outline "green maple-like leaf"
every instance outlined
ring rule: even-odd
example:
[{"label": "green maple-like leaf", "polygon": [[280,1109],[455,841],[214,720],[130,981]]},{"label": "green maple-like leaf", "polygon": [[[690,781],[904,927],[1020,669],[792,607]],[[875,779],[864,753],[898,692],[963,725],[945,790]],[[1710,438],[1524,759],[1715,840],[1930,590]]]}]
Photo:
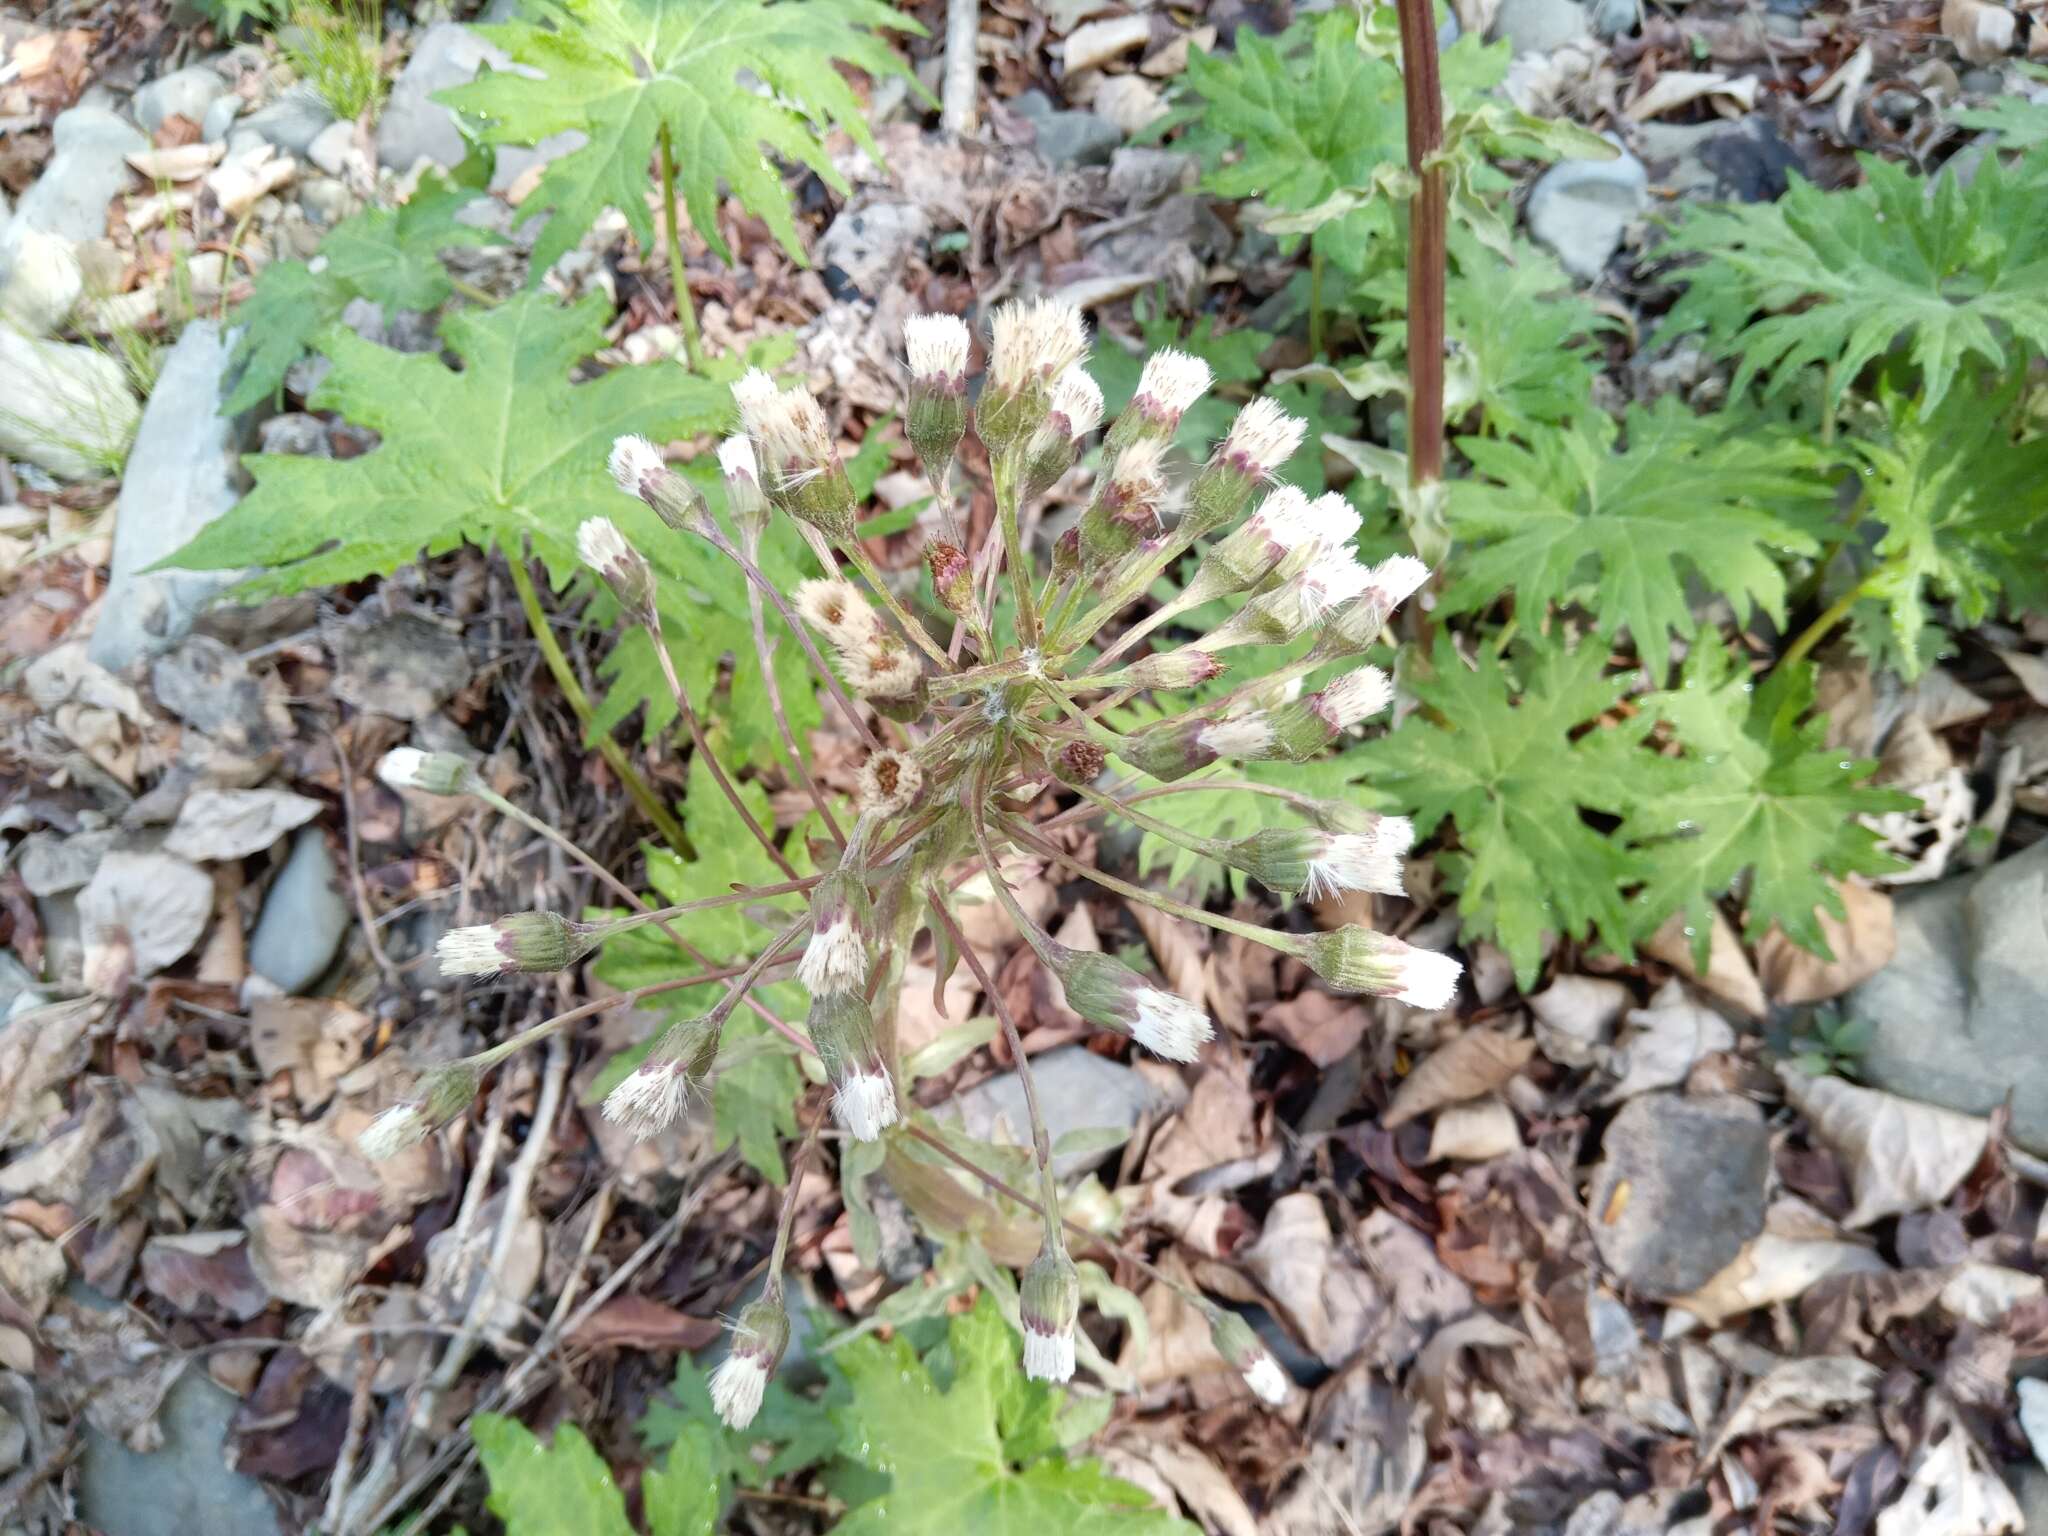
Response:
[{"label": "green maple-like leaf", "polygon": [[935,1377],[931,1362],[920,1362],[906,1339],[859,1338],[837,1352],[837,1361],[852,1390],[852,1402],[837,1410],[845,1458],[889,1479],[887,1491],[854,1506],[835,1529],[839,1536],[953,1536],[1051,1536],[1193,1536],[1194,1527],[1157,1509],[1144,1491],[1107,1474],[1093,1461],[1067,1459],[1057,1452],[1051,1389],[1025,1379],[1017,1363],[1019,1340],[1003,1319],[994,1297],[984,1292],[974,1311],[951,1320],[946,1350],[951,1378]]},{"label": "green maple-like leaf", "polygon": [[1616,452],[1617,424],[1600,413],[1583,414],[1568,428],[1540,431],[1527,444],[1476,437],[1459,440],[1481,477],[1451,484],[1448,520],[1455,534],[1478,545],[1461,556],[1445,601],[1452,611],[1484,608],[1512,587],[1519,611],[1534,623],[1549,606],[1582,600],[1605,637],[1627,628],[1645,664],[1662,673],[1666,631],[1688,637],[1697,629],[1683,579],[1689,570],[1743,611],[1758,609],[1782,624],[1786,592],[1779,554],[1813,552],[1817,546],[1807,528],[1827,508],[1827,489],[1805,438],[1746,414],[1698,417],[1668,395],[1648,409],[1631,408],[1625,419],[1627,447]]},{"label": "green maple-like leaf", "polygon": [[[2028,155],[2048,148],[2048,102],[2033,99],[2022,89],[1996,96],[1980,108],[1962,108],[1950,114],[1956,126],[1980,133],[1989,132],[1999,136],[1990,148],[1994,154]],[[2048,84],[2048,68],[2015,61],[2007,66],[2032,79],[2037,86]]]},{"label": "green maple-like leaf", "polygon": [[1627,679],[1605,676],[1605,648],[1588,640],[1569,652],[1558,648],[1522,649],[1519,680],[1487,649],[1473,669],[1440,637],[1428,674],[1403,678],[1423,707],[1390,734],[1356,748],[1342,759],[1367,776],[1374,791],[1414,818],[1418,835],[1426,837],[1447,819],[1455,826],[1460,851],[1440,858],[1469,934],[1496,939],[1512,960],[1521,986],[1532,986],[1540,966],[1545,932],[1600,938],[1619,953],[1629,953],[1634,923],[1622,892],[1640,876],[1640,864],[1626,843],[1587,821],[1586,811],[1620,815],[1632,805],[1639,774],[1656,761],[1637,747],[1648,722],[1594,724],[1626,693]]},{"label": "green maple-like leaf", "polygon": [[[846,63],[876,77],[909,72],[880,35],[885,30],[922,32],[915,20],[877,0],[527,0],[527,19],[478,29],[539,78],[509,71],[491,72],[436,98],[485,120],[485,141],[529,145],[569,129],[586,134],[588,143],[550,162],[524,208],[550,214],[532,255],[535,282],[611,207],[621,210],[644,250],[655,243],[649,196],[651,164],[660,135],[668,134],[691,225],[722,259],[732,260],[716,224],[719,183],[746,209],[764,220],[796,261],[804,258],[785,189],[769,153],[803,164],[836,189],[845,189],[819,134],[827,126],[841,129],[879,161],[861,103],[837,68]],[[741,80],[749,72],[767,88],[758,90]]]},{"label": "green maple-like leaf", "polygon": [[516,557],[529,546],[562,585],[581,569],[574,542],[581,521],[607,515],[660,569],[682,543],[642,504],[619,494],[605,467],[614,438],[631,432],[659,441],[714,429],[730,411],[725,389],[672,367],[624,368],[579,385],[569,383],[571,371],[601,345],[610,307],[600,294],[564,308],[549,294],[526,294],[488,311],[455,313],[443,323],[443,338],[462,364],[458,372],[433,354],[403,354],[331,328],[319,345],[334,363],[309,403],[381,433],[380,447],[351,461],[256,454],[245,461],[257,483],[246,498],[165,563],[196,569],[266,568],[240,590],[264,596],[389,573],[409,561],[469,543],[500,547]]},{"label": "green maple-like leaf", "polygon": [[1932,411],[1881,378],[1875,404],[1877,429],[1854,438],[1850,446],[1864,468],[1865,516],[1885,530],[1870,553],[1875,567],[1861,577],[1852,623],[1861,648],[1912,679],[1931,661],[1929,639],[1940,637],[1929,610],[1930,598],[1949,603],[1961,628],[1977,625],[2001,606],[2016,612],[2048,599],[2048,436],[2022,440],[2014,432],[2015,408],[2027,381],[2017,374],[2001,386],[1953,392]]},{"label": "green maple-like leaf", "polygon": [[1828,877],[1887,874],[1904,868],[1856,818],[1915,806],[1914,797],[1864,784],[1876,764],[1848,761],[1825,745],[1826,719],[1813,713],[1813,669],[1801,664],[1776,669],[1760,687],[1722,644],[1702,641],[1689,654],[1679,687],[1640,699],[1643,712],[1670,722],[1685,753],[1676,766],[1660,758],[1657,778],[1642,781],[1625,830],[1642,848],[1649,876],[1638,900],[1646,933],[1674,911],[1683,911],[1701,970],[1708,962],[1715,895],[1747,876],[1745,932],[1754,939],[1775,923],[1798,945],[1832,960],[1818,914],[1822,909],[1841,919],[1846,912]]},{"label": "green maple-like leaf", "polygon": [[[552,1444],[544,1444],[515,1419],[495,1414],[478,1414],[471,1430],[491,1486],[487,1507],[503,1523],[508,1536],[636,1536],[613,1476],[582,1432],[569,1423],[557,1426]],[[695,1437],[678,1438],[664,1467],[649,1469],[643,1481],[648,1536],[711,1536],[716,1528],[718,1484],[710,1477],[702,1440]]]},{"label": "green maple-like leaf", "polygon": [[1868,180],[1854,190],[1825,193],[1795,175],[1785,196],[1773,203],[1691,210],[1676,226],[1671,249],[1703,255],[1706,263],[1683,274],[1690,284],[1666,323],[1667,332],[1701,328],[1725,355],[1741,357],[1733,387],[1739,392],[1760,375],[1772,391],[1790,388],[1809,365],[1830,368],[1831,405],[1870,362],[1903,337],[1929,409],[1938,407],[1966,360],[1976,359],[1995,369],[2022,367],[2024,350],[2048,351],[2048,222],[2039,215],[2048,179],[2036,163],[2009,170],[1989,155],[1967,188],[1952,174],[1926,181],[1872,156],[1861,157]]},{"label": "green maple-like leaf", "polygon": [[366,298],[390,310],[433,311],[454,291],[438,255],[444,249],[498,242],[493,232],[460,222],[458,215],[483,193],[477,188],[430,171],[407,202],[397,207],[365,209],[333,228],[313,260],[276,262],[265,268],[236,316],[242,332],[234,363],[241,371],[222,411],[232,416],[273,396],[289,369],[355,298]]}]

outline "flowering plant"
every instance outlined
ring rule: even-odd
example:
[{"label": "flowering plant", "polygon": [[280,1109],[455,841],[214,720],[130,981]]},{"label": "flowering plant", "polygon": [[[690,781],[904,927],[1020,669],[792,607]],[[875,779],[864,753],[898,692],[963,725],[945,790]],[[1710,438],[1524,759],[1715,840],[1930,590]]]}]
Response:
[{"label": "flowering plant", "polygon": [[[409,789],[478,795],[578,857],[637,910],[606,923],[528,912],[445,935],[439,957],[449,975],[565,970],[618,932],[653,925],[701,967],[687,981],[725,983],[708,1012],[670,1027],[605,1100],[605,1114],[643,1137],[669,1127],[719,1073],[725,1024],[744,1005],[820,1065],[839,1130],[856,1143],[916,1141],[1037,1213],[1043,1232],[1016,1294],[1027,1374],[1061,1382],[1074,1373],[1082,1281],[1067,1236],[1097,1237],[1063,1217],[1045,1124],[1014,1018],[959,928],[960,887],[979,875],[1082,1019],[1174,1062],[1194,1061],[1213,1030],[1202,1009],[1109,956],[1063,945],[1026,912],[1001,873],[1005,849],[1050,860],[1133,900],[1293,956],[1331,987],[1437,1009],[1452,997],[1457,962],[1358,925],[1302,934],[1221,916],[1118,879],[1067,855],[1027,813],[1048,792],[1073,797],[1061,822],[1112,814],[1252,877],[1283,898],[1400,892],[1408,822],[1258,784],[1189,776],[1226,760],[1309,759],[1389,704],[1392,687],[1379,669],[1359,664],[1303,694],[1310,673],[1360,658],[1428,572],[1412,557],[1363,566],[1352,549],[1359,518],[1342,499],[1269,484],[1305,429],[1267,400],[1251,401],[1185,486],[1170,483],[1165,454],[1183,414],[1210,386],[1207,365],[1172,349],[1148,359],[1133,402],[1108,431],[1086,511],[1037,559],[1027,534],[1035,504],[1073,469],[1104,414],[1079,311],[1046,300],[998,308],[980,397],[969,406],[971,333],[956,317],[923,315],[908,323],[907,431],[935,491],[941,532],[923,550],[943,639],[898,597],[861,544],[856,497],[817,399],[752,371],[733,388],[740,430],[719,449],[730,529],[646,439],[621,437],[610,458],[615,481],[679,537],[704,539],[733,561],[753,595],[757,648],[766,667],[765,609],[774,608],[867,753],[849,819],[818,786],[785,726],[790,766],[830,844],[806,875],[721,769],[663,645],[649,561],[609,518],[584,523],[578,548],[632,623],[650,630],[683,726],[715,785],[785,880],[656,911],[559,833],[485,787],[460,758],[400,750],[383,761],[384,778]],[[965,962],[994,1007],[1025,1089],[1038,1187],[1034,1201],[932,1132],[901,1090],[895,1024],[906,959],[928,929],[940,979]],[[785,1197],[764,1293],[742,1313],[712,1396],[728,1423],[748,1423],[788,1341],[781,1278],[802,1154]],[[431,1074],[364,1134],[365,1151],[389,1155],[460,1116],[493,1064],[601,1005],[587,1005]],[[1281,796],[1301,821],[1232,840],[1192,837],[1139,805],[1180,787]],[[1231,647],[1313,639],[1297,662],[1125,734],[1103,723],[1113,706],[1141,692],[1170,695],[1221,676]],[[693,908],[796,899],[745,963],[712,966],[677,925]],[[1284,1398],[1286,1376],[1238,1315],[1160,1275],[1210,1319],[1216,1347],[1261,1398]],[[957,451],[971,424],[987,451],[996,506],[992,534],[971,551],[948,487]],[[770,517],[793,518],[824,572],[786,595],[763,577],[757,556]],[[1207,602],[1242,597],[1233,616],[1188,644],[1139,652],[1159,630]],[[766,975],[792,967],[809,1000],[801,1025],[774,1016],[754,993]],[[1122,614],[1191,558],[1178,594],[1110,637]],[[1112,757],[1159,782],[1139,789],[1107,772]]]}]

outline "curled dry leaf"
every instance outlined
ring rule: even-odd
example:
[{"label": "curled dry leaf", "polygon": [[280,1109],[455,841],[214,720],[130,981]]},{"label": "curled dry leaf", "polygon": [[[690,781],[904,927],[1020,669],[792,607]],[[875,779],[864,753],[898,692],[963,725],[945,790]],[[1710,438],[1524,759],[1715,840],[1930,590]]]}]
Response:
[{"label": "curled dry leaf", "polygon": [[1717,1012],[1690,999],[1680,981],[1668,980],[1653,998],[1650,1007],[1627,1012],[1628,1031],[1614,1052],[1612,1064],[1621,1079],[1603,1098],[1603,1103],[1618,1103],[1637,1095],[1683,1083],[1696,1062],[1711,1052],[1732,1049],[1736,1043],[1733,1029]]},{"label": "curled dry leaf", "polygon": [[1312,988],[1267,1009],[1259,1020],[1260,1032],[1286,1042],[1320,1068],[1328,1068],[1356,1050],[1373,1016],[1361,1002]]},{"label": "curled dry leaf", "polygon": [[2019,1505],[1952,1408],[1943,1408],[1934,1416],[1909,1466],[1906,1486],[1895,1501],[1877,1517],[1875,1536],[1997,1536],[2026,1529],[2026,1521]]},{"label": "curled dry leaf", "polygon": [[1433,1122],[1427,1161],[1484,1161],[1516,1151],[1522,1144],[1515,1116],[1503,1101],[1492,1095],[1443,1108]]},{"label": "curled dry leaf", "polygon": [[1822,933],[1834,957],[1828,960],[1794,943],[1774,924],[1757,943],[1757,960],[1763,983],[1772,1000],[1782,1005],[1820,1002],[1843,994],[1889,964],[1897,947],[1892,898],[1888,893],[1854,881],[1834,881],[1832,886],[1844,905],[1846,919],[1837,919],[1824,907],[1816,910]]},{"label": "curled dry leaf", "polygon": [[2048,1286],[2041,1276],[1994,1264],[1975,1262],[1959,1266],[1943,1287],[1939,1299],[1943,1309],[1952,1316],[1985,1329],[1999,1328],[2014,1307],[2042,1297]]},{"label": "curled dry leaf", "polygon": [[88,1000],[71,1000],[24,1010],[0,1023],[0,1151],[33,1137],[39,1128],[63,1114],[58,1091],[84,1071],[91,1050],[87,1032],[105,1005]]},{"label": "curled dry leaf", "polygon": [[1704,1456],[1710,1461],[1735,1439],[1791,1424],[1810,1422],[1840,1408],[1869,1401],[1883,1375],[1879,1367],[1851,1356],[1826,1356],[1788,1361],[1775,1367],[1754,1384],[1733,1410]]},{"label": "curled dry leaf", "polygon": [[1432,1110],[1488,1095],[1515,1076],[1535,1053],[1535,1042],[1528,1038],[1512,1038],[1487,1028],[1470,1028],[1423,1060],[1402,1082],[1381,1122],[1389,1130]]},{"label": "curled dry leaf", "polygon": [[1941,16],[1941,31],[1967,63],[1979,65],[1990,64],[2008,55],[2023,51],[2019,19],[2013,10],[1986,0],[1944,0]]},{"label": "curled dry leaf", "polygon": [[280,788],[198,789],[187,798],[163,846],[167,852],[192,861],[219,861],[243,858],[272,847],[281,837],[320,814],[320,802]]},{"label": "curled dry leaf", "polygon": [[1644,954],[1668,965],[1712,995],[1753,1019],[1761,1020],[1768,1015],[1768,1001],[1733,926],[1717,910],[1711,927],[1708,969],[1701,975],[1693,964],[1692,936],[1686,931],[1684,913],[1675,914],[1639,947]]},{"label": "curled dry leaf", "polygon": [[87,988],[102,996],[116,995],[132,982],[155,974],[188,953],[204,930],[213,905],[213,882],[204,872],[184,860],[162,853],[112,851],[106,855],[79,897],[85,952],[84,972]]},{"label": "curled dry leaf", "polygon": [[1312,1351],[1328,1365],[1338,1366],[1359,1351],[1380,1321],[1387,1304],[1373,1278],[1338,1254],[1318,1195],[1297,1190],[1274,1203],[1260,1237],[1243,1255],[1245,1269],[1261,1284]]},{"label": "curled dry leaf", "polygon": [[[1747,1245],[1741,1255],[1696,1291],[1674,1299],[1671,1306],[1713,1329],[1732,1317],[1763,1306],[1798,1298],[1819,1282],[1834,1275],[1888,1272],[1888,1266],[1869,1247],[1844,1241],[1779,1235],[1766,1229]],[[1666,1338],[1682,1330],[1666,1324]]]},{"label": "curled dry leaf", "polygon": [[1220,1532],[1224,1536],[1257,1536],[1258,1524],[1235,1485],[1210,1454],[1202,1454],[1177,1441],[1154,1439],[1145,1444],[1145,1457],[1205,1530]]},{"label": "curled dry leaf", "polygon": [[1981,1157],[1989,1136],[1989,1121],[1854,1085],[1833,1077],[1811,1077],[1790,1067],[1780,1070],[1787,1098],[1811,1122],[1815,1134],[1841,1157],[1850,1174],[1855,1203],[1844,1224],[1853,1227],[1943,1202]]},{"label": "curled dry leaf", "polygon": [[1627,985],[1611,978],[1571,975],[1558,977],[1549,988],[1527,1000],[1536,1019],[1535,1038],[1546,1057],[1564,1067],[1583,1068],[1597,1064],[1613,1037],[1616,1026],[1633,1001]]},{"label": "curled dry leaf", "polygon": [[239,1322],[254,1318],[267,1308],[271,1297],[254,1275],[245,1234],[240,1229],[154,1236],[143,1247],[140,1260],[143,1285],[180,1311],[193,1316],[223,1316]]}]

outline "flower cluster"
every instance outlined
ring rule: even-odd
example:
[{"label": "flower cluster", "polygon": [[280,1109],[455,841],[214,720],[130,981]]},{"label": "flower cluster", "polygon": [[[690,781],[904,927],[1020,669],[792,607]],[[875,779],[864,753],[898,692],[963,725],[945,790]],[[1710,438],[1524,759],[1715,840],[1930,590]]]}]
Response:
[{"label": "flower cluster", "polygon": [[[721,520],[649,442],[622,437],[610,457],[614,480],[680,536],[704,539],[729,558],[747,586],[763,668],[771,609],[866,752],[849,805],[825,794],[783,726],[795,780],[828,835],[802,853],[759,824],[714,757],[712,779],[788,881],[730,897],[770,925],[751,961],[694,975],[725,987],[707,1014],[672,1025],[604,1102],[606,1116],[640,1137],[670,1129],[720,1072],[726,1020],[746,1005],[814,1059],[842,1134],[859,1142],[923,1141],[993,1187],[903,1092],[895,1023],[907,960],[928,928],[942,972],[958,960],[976,968],[1021,1074],[1033,1134],[1043,1243],[1016,1291],[1027,1373],[1064,1381],[1093,1351],[1077,1328],[1083,1299],[1029,1064],[1002,993],[983,972],[955,914],[972,891],[999,903],[1080,1018],[1170,1062],[1195,1062],[1214,1031],[1203,1009],[1114,957],[1055,940],[1010,889],[1004,857],[1039,859],[1186,921],[1209,925],[1292,957],[1333,987],[1439,1009],[1455,994],[1459,964],[1364,926],[1242,922],[1121,880],[1072,855],[1057,826],[1113,815],[1252,878],[1286,902],[1398,893],[1414,830],[1404,820],[1229,777],[1233,762],[1313,759],[1392,703],[1391,679],[1362,658],[1429,572],[1406,555],[1366,564],[1356,554],[1359,515],[1340,494],[1309,497],[1276,477],[1304,440],[1304,425],[1266,399],[1251,399],[1185,483],[1173,470],[1176,434],[1213,382],[1201,360],[1170,349],[1148,359],[1131,402],[1106,433],[1080,513],[1056,532],[1039,504],[1083,459],[1104,415],[1080,313],[1046,299],[996,309],[978,396],[973,388],[974,336],[953,316],[918,316],[906,326],[906,432],[931,482],[940,526],[923,551],[929,592],[910,590],[875,567],[826,409],[811,393],[752,370],[732,388],[739,431],[717,449],[728,514]],[[439,953],[451,977],[565,969],[622,929],[655,925],[689,956],[688,908],[656,910],[637,909],[604,923],[529,912],[447,934]],[[740,1315],[712,1397],[728,1423],[750,1422],[789,1337],[780,1273],[793,1202],[794,1176],[764,1294]],[[609,519],[592,519],[579,542],[586,563],[618,597],[624,622],[648,628],[695,752],[711,752],[664,644],[655,567]],[[450,1122],[474,1099],[482,1074],[523,1037],[430,1076],[364,1136],[364,1149],[386,1154]],[[1187,834],[1156,801],[1222,779],[1238,792],[1276,796],[1289,821],[1233,840]],[[412,791],[476,795],[578,851],[490,791],[462,761],[405,750],[385,759],[385,778]],[[1216,1348],[1261,1399],[1282,1401],[1287,1378],[1240,1317],[1189,1293],[1211,1323]],[[964,536],[950,484],[970,429],[987,455],[995,512],[978,549]],[[762,532],[776,512],[793,520],[820,569],[786,595],[761,573]],[[776,966],[789,966],[808,1001],[800,1023],[770,1013],[756,988]],[[1231,652],[1247,646],[1296,646],[1294,659],[1230,687]],[[1154,699],[1137,728],[1118,707],[1140,692]],[[1194,633],[1191,617],[1222,602],[1230,616]],[[1139,615],[1128,610],[1176,577],[1178,590]]]}]

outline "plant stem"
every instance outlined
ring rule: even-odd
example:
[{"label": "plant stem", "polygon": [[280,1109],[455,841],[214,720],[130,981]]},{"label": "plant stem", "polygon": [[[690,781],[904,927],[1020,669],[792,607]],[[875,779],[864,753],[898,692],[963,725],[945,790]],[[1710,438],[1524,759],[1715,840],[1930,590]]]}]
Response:
[{"label": "plant stem", "polygon": [[791,1160],[788,1183],[779,1215],[776,1235],[768,1269],[767,1285],[779,1287],[782,1271],[793,1226],[797,1195],[808,1157],[817,1139],[824,1118],[821,1114],[812,1124]]},{"label": "plant stem", "polygon": [[829,804],[807,769],[803,753],[790,726],[766,635],[764,608],[759,591],[749,583],[748,590],[751,628],[764,689],[793,773],[808,795],[834,842],[843,849],[847,838],[834,817]]},{"label": "plant stem", "polygon": [[920,621],[904,607],[885,583],[881,572],[855,536],[841,542],[840,549],[859,572],[911,641],[924,651],[942,671],[950,672],[953,664],[944,649],[930,635]]},{"label": "plant stem", "polygon": [[[508,551],[507,563],[530,630],[551,673],[578,720],[587,731],[594,717],[589,700],[553,633],[523,556]],[[595,746],[627,792],[671,848],[684,859],[693,861],[699,856],[681,826],[626,757],[624,749],[607,734],[597,736]]]},{"label": "plant stem", "polygon": [[1025,556],[1021,532],[1021,489],[1018,456],[1014,449],[998,456],[993,467],[993,479],[1004,554],[1017,613],[1016,620],[1020,642],[1027,648],[1037,647],[1040,639],[1039,619],[1031,587],[1031,571]]},{"label": "plant stem", "polygon": [[1324,258],[1320,243],[1311,235],[1310,244],[1309,289],[1309,343],[1311,359],[1322,357],[1324,340],[1323,284]]},{"label": "plant stem", "polygon": [[693,373],[703,372],[704,357],[693,300],[689,290],[677,219],[674,162],[668,127],[663,124],[658,141],[658,155],[662,194],[663,223],[678,321],[686,362]]},{"label": "plant stem", "polygon": [[1774,664],[1774,668],[1797,665],[1841,622],[1867,593],[1873,578],[1866,578],[1835,601],[1802,632]]},{"label": "plant stem", "polygon": [[1004,817],[1004,830],[1045,857],[1050,858],[1085,878],[1126,897],[1173,915],[1277,949],[1284,947],[1274,943],[1274,934],[1264,927],[1215,914],[1121,880],[1072,858],[1022,826],[1014,818]]},{"label": "plant stem", "polygon": [[1410,486],[1420,488],[1442,479],[1444,447],[1444,372],[1447,185],[1443,169],[1427,163],[1441,150],[1443,138],[1442,96],[1438,64],[1436,31],[1431,0],[1397,0],[1403,66],[1408,162],[1420,185],[1409,207],[1408,307],[1409,437]]}]

